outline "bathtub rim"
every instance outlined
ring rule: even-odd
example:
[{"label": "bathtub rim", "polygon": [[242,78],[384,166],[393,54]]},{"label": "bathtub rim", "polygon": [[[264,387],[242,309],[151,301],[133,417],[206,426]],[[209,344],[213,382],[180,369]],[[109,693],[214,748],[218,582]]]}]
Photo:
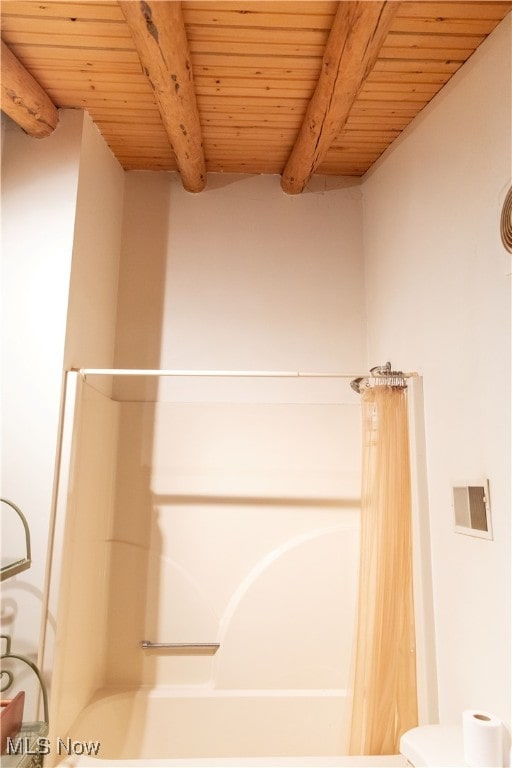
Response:
[{"label": "bathtub rim", "polygon": [[395,755],[365,756],[351,756],[347,755],[339,756],[305,757],[295,758],[291,757],[239,758],[202,758],[170,759],[103,760],[84,756],[67,758],[59,764],[59,768],[380,768],[406,768],[407,764],[406,758],[400,754]]}]

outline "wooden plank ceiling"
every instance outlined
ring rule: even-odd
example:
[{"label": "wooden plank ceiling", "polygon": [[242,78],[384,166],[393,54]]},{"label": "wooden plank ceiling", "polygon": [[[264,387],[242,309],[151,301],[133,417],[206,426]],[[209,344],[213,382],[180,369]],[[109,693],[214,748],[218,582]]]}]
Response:
[{"label": "wooden plank ceiling", "polygon": [[[330,65],[323,57],[339,7],[364,4],[326,0],[186,0],[181,6],[193,78],[206,171],[281,174],[290,157],[322,72]],[[108,1],[3,0],[1,7],[1,37],[21,64],[31,73],[57,107],[86,108],[124,169],[177,170],[177,161],[151,83],[141,64],[140,51],[122,7],[128,4]],[[394,4],[393,16],[352,99],[340,125],[335,123],[327,146],[313,169],[315,173],[361,176],[446,83],[512,8],[512,2],[405,0]],[[341,63],[336,87],[343,90],[346,65]],[[348,34],[348,51],[353,41]],[[339,103],[339,89],[333,101]]]}]

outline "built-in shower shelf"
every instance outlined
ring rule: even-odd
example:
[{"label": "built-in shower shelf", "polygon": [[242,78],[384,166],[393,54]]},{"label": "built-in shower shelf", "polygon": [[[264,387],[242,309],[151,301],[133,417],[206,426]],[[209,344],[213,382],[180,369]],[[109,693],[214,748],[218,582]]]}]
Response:
[{"label": "built-in shower shelf", "polygon": [[182,654],[187,654],[191,655],[195,654],[212,655],[216,653],[220,646],[220,643],[181,643],[159,642],[155,642],[144,640],[140,642],[142,650],[162,650]]}]

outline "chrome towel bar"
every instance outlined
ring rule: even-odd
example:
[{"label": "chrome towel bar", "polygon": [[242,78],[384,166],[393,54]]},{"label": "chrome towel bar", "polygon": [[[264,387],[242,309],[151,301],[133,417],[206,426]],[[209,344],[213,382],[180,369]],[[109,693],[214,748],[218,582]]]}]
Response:
[{"label": "chrome towel bar", "polygon": [[201,651],[215,653],[221,645],[218,643],[164,643],[154,642],[147,640],[143,640],[140,644],[142,649],[166,649],[186,651],[197,652]]}]

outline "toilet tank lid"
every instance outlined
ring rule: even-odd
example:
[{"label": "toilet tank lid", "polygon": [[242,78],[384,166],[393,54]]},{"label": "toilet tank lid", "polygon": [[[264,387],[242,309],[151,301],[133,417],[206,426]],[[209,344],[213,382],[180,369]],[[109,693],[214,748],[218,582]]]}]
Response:
[{"label": "toilet tank lid", "polygon": [[448,766],[452,768],[462,768],[466,765],[464,759],[462,727],[455,726],[425,725],[410,730],[403,734],[400,740],[400,751],[415,768],[442,768]]}]

